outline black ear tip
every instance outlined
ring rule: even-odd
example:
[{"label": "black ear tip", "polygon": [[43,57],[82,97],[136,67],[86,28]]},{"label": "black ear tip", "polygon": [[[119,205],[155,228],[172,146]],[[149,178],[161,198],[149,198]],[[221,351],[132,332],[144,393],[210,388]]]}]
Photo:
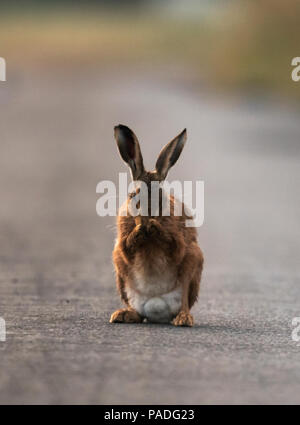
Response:
[{"label": "black ear tip", "polygon": [[178,135],[180,136],[178,136],[181,142],[181,143],[185,144],[187,137],[187,130],[186,128]]},{"label": "black ear tip", "polygon": [[129,127],[125,125],[121,124],[119,124],[113,128],[115,129],[126,130],[124,131],[128,130],[130,131]]},{"label": "black ear tip", "polygon": [[122,132],[120,133],[124,135],[125,136],[130,137],[131,135],[131,138],[133,133],[132,130],[128,127],[124,125],[120,124],[116,126],[114,128],[115,133],[118,132]]},{"label": "black ear tip", "polygon": [[119,125],[114,126],[114,131],[120,131],[121,129],[121,131],[125,128],[127,127],[121,124],[117,124]]}]

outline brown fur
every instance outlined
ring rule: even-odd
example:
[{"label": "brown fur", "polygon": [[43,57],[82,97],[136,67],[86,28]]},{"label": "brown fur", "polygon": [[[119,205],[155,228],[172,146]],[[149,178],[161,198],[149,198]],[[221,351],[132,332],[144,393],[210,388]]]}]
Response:
[{"label": "brown fur", "polygon": [[[116,243],[113,253],[113,261],[115,266],[117,287],[122,301],[127,305],[127,309],[118,310],[112,314],[110,321],[115,322],[138,323],[144,319],[130,306],[126,290],[133,287],[131,275],[133,269],[150,272],[159,272],[168,268],[174,273],[174,288],[179,286],[183,287],[181,309],[178,315],[173,319],[173,324],[177,326],[193,326],[193,318],[190,313],[191,308],[197,300],[203,264],[203,256],[197,242],[197,233],[195,227],[185,227],[185,220],[189,218],[183,211],[183,216],[174,216],[174,198],[170,197],[171,206],[170,210],[171,216],[162,216],[161,211],[159,216],[154,217],[148,216],[135,218],[130,215],[123,216],[119,214],[117,220],[118,234]],[[150,187],[151,181],[157,180],[161,181],[165,176],[168,169],[172,164],[168,166],[173,149],[168,144],[162,152],[165,157],[158,157],[164,171],[160,173],[157,169],[153,172],[147,172],[142,168],[133,170],[139,174],[139,180],[143,181]],[[129,199],[121,210],[128,207]],[[140,152],[139,145],[136,151]],[[141,157],[138,162],[142,164]],[[135,134],[134,139],[138,143]]]}]

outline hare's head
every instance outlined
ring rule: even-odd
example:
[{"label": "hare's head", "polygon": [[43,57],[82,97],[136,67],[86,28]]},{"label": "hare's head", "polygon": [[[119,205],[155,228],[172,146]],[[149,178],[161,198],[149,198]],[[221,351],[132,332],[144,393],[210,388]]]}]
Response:
[{"label": "hare's head", "polygon": [[[144,182],[148,190],[140,194],[141,200],[145,199],[144,196],[148,197],[146,204],[146,211],[149,210],[147,215],[151,216],[151,212],[156,211],[160,216],[162,213],[162,197],[164,193],[160,187],[159,191],[159,196],[157,199],[158,203],[155,203],[151,194],[152,186],[152,182],[163,182],[165,179],[170,168],[175,164],[179,157],[186,141],[186,128],[176,137],[163,148],[159,154],[154,171],[149,171],[145,170],[139,142],[135,134],[127,126],[121,125],[115,126],[115,136],[121,157],[127,163],[130,168],[133,181]],[[133,193],[131,193],[131,197],[140,192],[140,188],[137,186]]]},{"label": "hare's head", "polygon": [[133,131],[126,126],[120,124],[114,128],[114,133],[121,157],[128,165],[130,168],[133,181],[134,180],[144,181],[147,185],[151,185],[151,181],[163,181],[166,177],[169,170],[177,161],[181,153],[186,141],[186,129],[185,129],[162,149],[157,159],[154,171],[149,171],[145,170],[139,142]]}]

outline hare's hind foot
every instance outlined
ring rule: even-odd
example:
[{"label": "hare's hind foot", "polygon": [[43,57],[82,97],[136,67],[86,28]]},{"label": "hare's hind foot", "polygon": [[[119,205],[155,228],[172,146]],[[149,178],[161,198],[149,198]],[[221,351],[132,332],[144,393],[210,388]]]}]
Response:
[{"label": "hare's hind foot", "polygon": [[194,323],[194,321],[193,317],[189,312],[181,311],[180,311],[173,321],[173,325],[178,326],[185,326],[192,327]]},{"label": "hare's hind foot", "polygon": [[139,313],[132,309],[119,309],[112,314],[110,319],[110,323],[140,323],[144,320],[143,319]]}]

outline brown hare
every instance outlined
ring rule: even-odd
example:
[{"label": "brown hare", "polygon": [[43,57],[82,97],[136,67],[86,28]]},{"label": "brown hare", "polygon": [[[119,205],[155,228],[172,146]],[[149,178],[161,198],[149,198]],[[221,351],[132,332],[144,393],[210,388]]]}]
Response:
[{"label": "brown hare", "polygon": [[[197,299],[198,295],[203,264],[203,256],[197,242],[197,233],[195,227],[185,227],[185,220],[191,218],[182,210],[182,216],[174,215],[175,198],[167,195],[170,203],[170,216],[162,215],[161,201],[164,194],[160,188],[160,207],[158,215],[139,216],[135,217],[128,213],[128,202],[139,192],[137,188],[129,197],[125,204],[120,209],[117,221],[118,233],[113,253],[113,261],[115,266],[117,287],[121,298],[127,307],[116,311],[111,315],[110,322],[127,323],[139,323],[146,319],[150,322],[159,323],[165,323],[172,322],[176,326],[193,326],[193,318],[189,311]],[[119,124],[115,129],[115,138],[122,158],[130,167],[133,180],[145,182],[149,190],[149,205],[151,201],[151,182],[161,182],[165,179],[169,169],[175,164],[186,142],[186,130],[183,131],[162,149],[157,160],[155,170],[150,172],[144,169],[143,160],[138,140],[135,134],[127,127]]]}]

